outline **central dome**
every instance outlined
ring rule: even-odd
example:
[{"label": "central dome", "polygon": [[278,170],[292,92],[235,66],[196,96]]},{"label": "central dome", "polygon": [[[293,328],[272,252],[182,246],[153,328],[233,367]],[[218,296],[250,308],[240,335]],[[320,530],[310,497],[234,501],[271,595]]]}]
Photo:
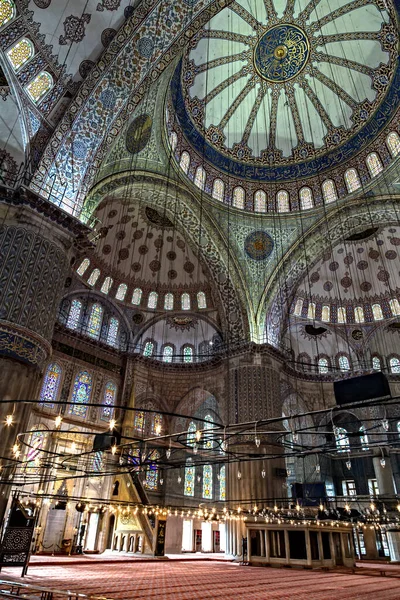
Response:
[{"label": "central dome", "polygon": [[254,65],[257,72],[262,78],[272,83],[282,83],[291,79],[300,73],[306,65],[309,55],[310,45],[306,35],[299,27],[289,24],[280,24],[274,26],[264,33],[256,45],[254,52]]}]

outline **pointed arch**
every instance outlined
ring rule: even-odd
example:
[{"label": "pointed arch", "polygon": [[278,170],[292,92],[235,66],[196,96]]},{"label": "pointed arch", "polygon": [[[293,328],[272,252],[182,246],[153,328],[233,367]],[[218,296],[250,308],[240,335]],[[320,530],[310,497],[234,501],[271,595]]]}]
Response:
[{"label": "pointed arch", "polygon": [[92,375],[87,371],[82,371],[77,374],[74,382],[70,406],[69,407],[69,414],[80,417],[85,418],[87,413],[88,405],[90,401],[92,389]]},{"label": "pointed arch", "polygon": [[54,403],[58,400],[58,396],[59,392],[62,375],[62,369],[58,363],[55,362],[48,365],[42,386],[39,398],[39,402],[43,407],[53,409],[55,405]]}]

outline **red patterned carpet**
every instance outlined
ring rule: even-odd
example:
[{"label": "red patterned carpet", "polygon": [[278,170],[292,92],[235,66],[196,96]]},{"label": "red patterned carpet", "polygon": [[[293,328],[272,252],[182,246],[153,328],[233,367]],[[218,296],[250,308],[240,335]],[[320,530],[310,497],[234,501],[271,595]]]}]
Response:
[{"label": "red patterned carpet", "polygon": [[[400,580],[388,577],[357,575],[339,573],[284,569],[244,567],[235,564],[214,562],[160,562],[154,563],[135,563],[104,564],[38,567],[30,567],[28,574],[23,581],[42,586],[59,589],[68,589],[89,594],[103,595],[114,600],[379,600],[400,600]],[[0,575],[17,580],[18,569],[4,569]]]}]

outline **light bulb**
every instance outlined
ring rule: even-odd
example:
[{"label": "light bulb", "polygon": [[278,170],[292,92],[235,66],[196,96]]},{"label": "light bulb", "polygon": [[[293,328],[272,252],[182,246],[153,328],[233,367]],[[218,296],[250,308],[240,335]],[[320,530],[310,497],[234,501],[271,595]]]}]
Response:
[{"label": "light bulb", "polygon": [[227,440],[223,440],[222,445],[221,443],[221,448],[223,452],[226,452],[228,445],[226,441]]},{"label": "light bulb", "polygon": [[254,505],[254,510],[253,508],[254,512],[256,512],[258,511],[258,509],[257,505]]},{"label": "light bulb", "polygon": [[117,446],[115,445],[113,445],[111,449],[112,454],[115,455],[115,454],[117,450]]},{"label": "light bulb", "polygon": [[177,479],[178,483],[181,483],[182,479],[180,475],[179,475]]},{"label": "light bulb", "polygon": [[71,451],[73,454],[76,450],[76,443],[74,442],[72,442],[71,447]]},{"label": "light bulb", "polygon": [[263,478],[265,478],[266,474],[266,472],[264,468],[263,468],[261,472],[262,479]]},{"label": "light bulb", "polygon": [[6,418],[6,425],[8,426],[12,425],[13,421],[13,415],[7,415]]},{"label": "light bulb", "polygon": [[293,443],[297,443],[299,438],[299,437],[298,433],[294,431],[293,433],[292,431],[292,439]]},{"label": "light bulb", "polygon": [[297,502],[296,506],[296,510],[299,511],[300,511],[300,506]]},{"label": "light bulb", "polygon": [[346,466],[348,470],[351,470],[351,461],[349,458],[346,462]]},{"label": "light bulb", "polygon": [[315,468],[315,471],[318,473],[320,473],[321,468],[319,463],[318,463]]},{"label": "light bulb", "polygon": [[198,445],[195,443],[193,447],[193,450],[194,454],[197,454],[198,450]]},{"label": "light bulb", "polygon": [[171,455],[171,448],[168,448],[166,451],[166,458],[169,459]]},{"label": "light bulb", "polygon": [[155,431],[156,435],[160,435],[161,433],[161,425],[159,424],[157,424],[155,428]]},{"label": "light bulb", "polygon": [[242,475],[240,470],[238,470],[237,474],[237,478],[240,480],[242,476]]},{"label": "light bulb", "polygon": [[278,506],[276,505],[274,505],[274,511],[277,512],[278,512]]},{"label": "light bulb", "polygon": [[255,439],[255,444],[257,448],[259,447],[261,442],[260,438],[256,436]]},{"label": "light bulb", "polygon": [[375,506],[374,503],[372,503],[370,504],[370,508],[373,512],[375,510]]},{"label": "light bulb", "polygon": [[324,509],[324,507],[322,503],[319,505],[319,510],[322,512]]},{"label": "light bulb", "polygon": [[199,474],[197,477],[197,481],[200,482],[201,481],[201,477]]},{"label": "light bulb", "polygon": [[13,453],[16,454],[16,453],[19,449],[19,446],[16,442],[13,447]]},{"label": "light bulb", "polygon": [[389,429],[389,422],[387,418],[384,418],[382,421],[382,428],[386,431],[390,430]]},{"label": "light bulb", "polygon": [[203,433],[199,430],[197,430],[195,434],[196,440],[199,442],[201,438],[202,434]]},{"label": "light bulb", "polygon": [[62,422],[62,418],[61,415],[57,415],[55,419],[55,427],[58,428],[60,427]]},{"label": "light bulb", "polygon": [[18,448],[14,453],[15,457],[18,458],[19,458],[19,457],[21,453],[20,449]]},{"label": "light bulb", "polygon": [[164,480],[162,479],[164,478],[160,478],[160,485],[163,485]]},{"label": "light bulb", "polygon": [[348,512],[350,512],[350,507],[348,503],[346,503],[344,508],[346,508],[344,509]]},{"label": "light bulb", "polygon": [[111,419],[109,423],[109,428],[111,432],[115,427],[116,425],[116,421],[115,419]]},{"label": "light bulb", "polygon": [[383,456],[380,460],[380,464],[382,468],[385,468],[386,464],[386,461],[384,457]]}]

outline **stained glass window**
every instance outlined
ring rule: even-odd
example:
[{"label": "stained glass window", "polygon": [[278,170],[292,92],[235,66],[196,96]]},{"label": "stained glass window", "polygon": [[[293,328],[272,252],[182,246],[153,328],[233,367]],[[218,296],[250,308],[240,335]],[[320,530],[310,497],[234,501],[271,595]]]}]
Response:
[{"label": "stained glass window", "polygon": [[143,353],[144,355],[144,356],[148,357],[152,356],[154,348],[154,343],[151,341],[147,341],[145,344]]},{"label": "stained glass window", "polygon": [[399,374],[400,372],[400,362],[399,358],[393,357],[391,357],[389,362],[390,368],[391,373]]},{"label": "stained glass window", "polygon": [[338,361],[339,367],[341,371],[349,371],[350,369],[350,365],[348,357],[345,355],[340,355],[338,359]]},{"label": "stained glass window", "polygon": [[1,27],[10,22],[16,15],[15,3],[11,0],[0,0],[0,27]]},{"label": "stained glass window", "polygon": [[263,190],[259,190],[255,193],[254,198],[254,210],[257,212],[266,212],[267,208],[267,198],[266,194]]},{"label": "stained glass window", "polygon": [[318,370],[320,374],[324,374],[328,373],[329,369],[329,365],[328,360],[327,358],[320,358],[318,361]]},{"label": "stained glass window", "polygon": [[203,468],[203,490],[202,497],[205,499],[212,499],[213,481],[213,474],[211,465],[204,465]]},{"label": "stained glass window", "polygon": [[146,473],[146,478],[144,482],[144,487],[149,490],[157,490],[158,484],[158,469],[156,461],[158,460],[160,455],[158,451],[152,451],[149,456],[152,462],[150,464],[147,468]]},{"label": "stained glass window", "polygon": [[294,314],[297,316],[300,316],[302,312],[303,302],[303,298],[298,298],[296,302],[294,310]]},{"label": "stained glass window", "polygon": [[163,362],[170,363],[172,362],[173,356],[173,347],[170,345],[165,345],[163,349],[163,353],[162,358]]},{"label": "stained glass window", "polygon": [[327,322],[329,322],[330,318],[330,306],[328,305],[323,305],[322,310],[321,320]]},{"label": "stained glass window", "polygon": [[185,472],[184,491],[184,495],[193,497],[194,496],[195,474],[195,468],[188,460],[187,465],[189,465],[185,467]]},{"label": "stained glass window", "polygon": [[337,312],[337,322],[340,323],[345,323],[346,321],[346,311],[344,307],[338,307]]},{"label": "stained glass window", "polygon": [[325,180],[322,185],[322,190],[325,203],[330,203],[338,199],[337,195],[335,185],[333,181],[331,180]]},{"label": "stained glass window", "polygon": [[28,94],[34,103],[38,103],[43,97],[53,86],[53,79],[51,75],[46,71],[42,71],[26,86],[26,90]]},{"label": "stained glass window", "polygon": [[311,302],[310,302],[308,306],[308,310],[307,317],[310,319],[315,319],[315,312],[316,308],[315,303]]},{"label": "stained glass window", "polygon": [[361,187],[361,183],[357,172],[354,168],[351,168],[346,171],[344,176],[345,178],[346,185],[349,193],[355,191]]},{"label": "stained glass window", "polygon": [[204,447],[209,449],[213,447],[213,443],[212,434],[210,431],[214,428],[214,423],[213,419],[211,415],[206,415],[205,417],[204,430]]},{"label": "stained glass window", "polygon": [[117,344],[117,339],[119,328],[119,320],[115,317],[111,317],[109,323],[107,335],[107,344],[111,345],[112,346],[116,346]]},{"label": "stained glass window", "polygon": [[171,293],[166,293],[164,299],[164,309],[167,310],[173,310],[174,302],[174,295]]},{"label": "stained glass window", "polygon": [[383,314],[382,309],[380,304],[373,304],[372,307],[372,311],[374,320],[382,320],[383,318]]},{"label": "stained glass window", "polygon": [[93,270],[88,280],[88,284],[92,286],[94,286],[98,279],[100,275],[100,270],[96,268],[96,269]]},{"label": "stained glass window", "polygon": [[187,174],[189,169],[190,163],[190,156],[188,152],[184,151],[181,156],[180,162],[180,166],[183,171],[183,172]]},{"label": "stained glass window", "polygon": [[174,152],[176,148],[178,140],[178,136],[177,136],[176,132],[172,131],[169,139],[172,152]]},{"label": "stained glass window", "polygon": [[308,187],[303,187],[300,191],[300,208],[303,210],[309,209],[313,207],[313,198],[311,189]]},{"label": "stained glass window", "polygon": [[399,316],[400,314],[400,304],[397,298],[392,298],[394,299],[390,299],[389,303],[391,311],[394,316]]},{"label": "stained glass window", "polygon": [[127,285],[123,283],[119,285],[116,295],[116,299],[122,301],[124,300],[127,292]]},{"label": "stained glass window", "polygon": [[44,449],[47,436],[45,432],[36,430],[31,432],[28,442],[28,447],[26,457],[26,464],[25,468],[36,468],[35,459],[40,455],[40,451]]},{"label": "stained glass window", "polygon": [[82,304],[79,300],[75,299],[71,301],[71,306],[69,312],[67,321],[66,326],[71,329],[76,329],[78,326],[81,314]]},{"label": "stained glass window", "polygon": [[349,450],[350,449],[350,445],[348,435],[346,429],[345,429],[341,427],[335,427],[334,431],[336,446],[338,450],[338,452],[345,452]]},{"label": "stained glass window", "polygon": [[52,363],[48,365],[42,387],[39,400],[41,405],[48,408],[54,408],[54,402],[57,400],[59,387],[61,382],[62,370],[60,366],[56,363]]},{"label": "stained glass window", "polygon": [[137,433],[142,434],[144,431],[145,418],[144,413],[143,411],[137,411],[136,413],[135,411],[134,427]]},{"label": "stained glass window", "polygon": [[233,206],[236,208],[240,209],[244,209],[245,196],[245,192],[243,188],[239,186],[238,186],[234,188],[233,193]]},{"label": "stained glass window", "polygon": [[193,361],[193,348],[189,346],[185,346],[183,349],[183,358],[185,363],[192,363]]},{"label": "stained glass window", "polygon": [[103,458],[102,453],[103,452],[99,451],[93,455],[91,460],[90,471],[95,474],[96,473],[101,473],[103,465]]},{"label": "stained glass window", "polygon": [[113,407],[115,404],[117,389],[116,383],[109,381],[105,384],[103,402],[103,407],[101,415],[101,420],[107,420],[111,419],[113,412]]},{"label": "stained glass window", "polygon": [[93,304],[90,315],[88,325],[88,335],[93,338],[98,339],[100,335],[103,313],[103,309],[100,304],[96,303],[97,304]]},{"label": "stained glass window", "polygon": [[190,295],[187,293],[183,293],[181,297],[181,306],[182,310],[190,310]]},{"label": "stained glass window", "polygon": [[391,132],[387,137],[386,141],[390,152],[392,156],[392,157],[396,157],[400,152],[400,136],[396,133],[398,132]]},{"label": "stained glass window", "polygon": [[194,184],[198,187],[203,190],[205,186],[206,177],[206,173],[203,167],[199,166],[196,170],[194,181]]},{"label": "stained glass window", "polygon": [[152,433],[158,435],[160,435],[162,430],[163,416],[163,415],[159,413],[155,413],[152,420]]},{"label": "stained glass window", "polygon": [[220,490],[219,497],[220,501],[225,501],[226,499],[226,468],[224,464],[220,469],[219,476],[219,482]]},{"label": "stained glass window", "polygon": [[290,208],[289,203],[289,196],[288,192],[284,190],[280,190],[277,194],[277,208],[278,212],[289,212]]},{"label": "stained glass window", "polygon": [[85,417],[87,412],[87,406],[83,404],[89,403],[91,395],[92,385],[92,376],[86,371],[82,371],[76,376],[73,388],[73,392],[71,401],[72,403],[69,408],[69,413],[76,416]]},{"label": "stained glass window", "polygon": [[113,280],[110,276],[106,277],[104,281],[100,291],[105,294],[108,294],[111,288],[113,283]]},{"label": "stained glass window", "polygon": [[375,370],[380,371],[382,367],[380,357],[375,355],[375,356],[372,357],[372,368]]},{"label": "stained glass window", "polygon": [[135,305],[140,305],[141,300],[142,296],[142,290],[139,288],[135,288],[132,295],[132,304]]},{"label": "stained glass window", "polygon": [[376,152],[372,152],[367,156],[366,161],[368,169],[372,178],[376,176],[383,171],[383,166],[381,161],[377,153]]},{"label": "stained glass window", "polygon": [[34,47],[31,41],[26,38],[23,38],[7,51],[8,58],[11,63],[14,70],[17,71],[31,58],[33,57],[35,52]]},{"label": "stained glass window", "polygon": [[157,305],[158,297],[158,296],[157,292],[153,292],[155,291],[151,292],[150,293],[148,297],[148,308],[155,309]]},{"label": "stained glass window", "polygon": [[364,312],[363,307],[359,306],[358,306],[354,308],[355,322],[358,323],[363,323],[364,321]]},{"label": "stained glass window", "polygon": [[87,258],[85,258],[81,263],[77,270],[78,275],[83,276],[90,264],[90,260]]},{"label": "stained glass window", "polygon": [[360,434],[360,440],[362,448],[362,450],[369,450],[369,447],[368,436],[365,430],[365,426],[362,425],[359,430]]},{"label": "stained glass window", "polygon": [[216,199],[216,200],[223,201],[224,197],[224,183],[220,178],[219,180],[218,178],[214,180],[213,185],[212,193],[212,197]]},{"label": "stained glass window", "polygon": [[204,292],[200,291],[197,294],[197,298],[198,308],[200,309],[204,309],[207,307],[206,296]]}]

